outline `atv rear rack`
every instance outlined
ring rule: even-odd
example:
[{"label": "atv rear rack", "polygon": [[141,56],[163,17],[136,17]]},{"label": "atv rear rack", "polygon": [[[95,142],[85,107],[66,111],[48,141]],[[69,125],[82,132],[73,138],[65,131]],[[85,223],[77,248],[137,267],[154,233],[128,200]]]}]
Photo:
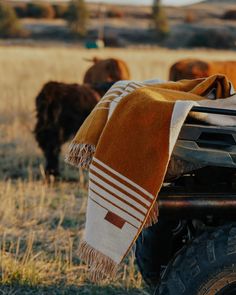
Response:
[{"label": "atv rear rack", "polygon": [[[230,218],[234,217],[236,220],[236,191],[229,189],[230,183],[223,192],[217,185],[217,189],[209,193],[209,187],[206,185],[205,189],[198,192],[192,192],[197,188],[193,188],[189,193],[189,189],[183,188],[179,191],[179,186],[166,186],[162,188],[159,196],[158,203],[161,217],[163,215],[177,217],[189,217],[194,218],[203,217],[208,215],[212,216],[222,216]],[[236,127],[224,127],[193,124],[184,124],[179,136],[179,140],[176,145],[175,151],[177,155],[184,156],[189,159],[193,156],[198,156],[197,160],[203,159],[204,152],[206,156],[204,160],[212,158],[218,167],[223,167],[222,162],[224,163],[226,167],[231,167],[233,170],[236,169],[236,158],[234,155],[236,144]],[[208,107],[194,106],[191,110],[191,112],[197,112],[214,114],[232,116],[236,116],[236,110],[212,108]],[[230,141],[228,140],[229,134],[232,138]],[[203,135],[206,135],[203,140]],[[221,162],[221,158],[224,160]]]},{"label": "atv rear rack", "polygon": [[191,110],[190,112],[196,112],[207,113],[223,115],[236,116],[236,110],[224,109],[215,108],[207,107],[198,106],[194,106]]},{"label": "atv rear rack", "polygon": [[208,215],[215,216],[222,216],[230,218],[236,218],[236,194],[222,194],[209,194],[203,193],[195,194],[197,193],[175,194],[171,195],[163,193],[165,194],[160,194],[158,201],[158,205],[161,216],[175,217],[188,218],[188,217],[195,218],[203,217]]}]

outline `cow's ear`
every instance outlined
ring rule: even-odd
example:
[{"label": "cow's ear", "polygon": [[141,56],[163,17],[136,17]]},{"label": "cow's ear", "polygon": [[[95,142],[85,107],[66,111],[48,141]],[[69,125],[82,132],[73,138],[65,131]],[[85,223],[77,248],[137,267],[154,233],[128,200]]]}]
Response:
[{"label": "cow's ear", "polygon": [[98,61],[102,60],[98,57],[93,57],[93,61],[95,65]]}]

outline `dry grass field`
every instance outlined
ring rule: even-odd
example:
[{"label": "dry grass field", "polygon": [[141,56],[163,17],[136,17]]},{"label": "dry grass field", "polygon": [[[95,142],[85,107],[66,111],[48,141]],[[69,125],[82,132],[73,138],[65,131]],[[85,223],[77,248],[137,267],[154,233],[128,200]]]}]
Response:
[{"label": "dry grass field", "polygon": [[44,83],[49,80],[56,80],[68,82],[82,82],[83,73],[90,64],[82,59],[95,56],[106,57],[114,56],[124,59],[129,65],[134,80],[157,78],[167,79],[169,66],[177,59],[189,56],[216,59],[236,59],[236,52],[194,50],[196,51],[172,51],[165,49],[106,49],[99,51],[88,51],[84,49],[73,47],[69,48],[57,47],[42,48],[38,47],[0,47],[0,219],[0,294],[90,294],[100,294],[104,295],[119,294],[148,294],[148,290],[144,285],[135,265],[132,252],[121,267],[117,279],[112,282],[106,281],[98,286],[90,283],[88,277],[85,266],[78,260],[76,253],[79,239],[83,230],[86,202],[86,193],[87,181],[86,174],[69,167],[62,163],[62,181],[50,185],[44,184],[43,157],[34,140],[32,132],[35,121],[34,98]]}]

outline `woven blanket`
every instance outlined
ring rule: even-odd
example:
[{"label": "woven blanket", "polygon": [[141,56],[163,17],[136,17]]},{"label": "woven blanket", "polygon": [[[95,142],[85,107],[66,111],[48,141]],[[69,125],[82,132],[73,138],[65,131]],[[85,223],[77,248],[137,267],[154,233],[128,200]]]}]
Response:
[{"label": "woven blanket", "polygon": [[179,82],[159,83],[159,81],[143,82],[125,81],[116,83],[101,100],[84,123],[71,143],[66,159],[69,163],[78,167],[89,168],[89,188],[86,221],[84,237],[80,244],[79,255],[90,267],[92,280],[99,280],[106,276],[113,276],[117,272],[117,267],[132,247],[143,227],[156,222],[158,218],[157,197],[163,182],[170,158],[181,128],[190,110],[197,102],[209,97],[214,93],[214,98],[225,98],[231,95],[231,85],[225,76],[216,75],[209,78],[193,80],[183,80]]}]

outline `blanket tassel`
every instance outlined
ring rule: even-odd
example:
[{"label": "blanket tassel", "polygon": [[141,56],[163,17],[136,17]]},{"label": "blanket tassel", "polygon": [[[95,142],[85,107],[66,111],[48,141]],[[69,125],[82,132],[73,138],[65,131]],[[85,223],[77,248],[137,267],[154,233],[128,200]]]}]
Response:
[{"label": "blanket tassel", "polygon": [[69,145],[68,151],[65,158],[65,162],[66,162],[76,167],[81,168],[79,167],[88,169],[92,161],[93,156],[95,152],[95,146],[91,144],[84,144],[80,143],[80,144],[73,142]]},{"label": "blanket tassel", "polygon": [[95,249],[86,242],[82,241],[80,244],[78,252],[79,257],[87,264],[89,265],[90,269],[90,277],[91,281],[96,282],[98,282],[103,279],[107,276],[112,277],[110,278],[114,277],[117,271],[118,265],[110,258]]},{"label": "blanket tassel", "polygon": [[159,213],[158,206],[158,205],[156,201],[152,208],[146,221],[144,227],[145,228],[149,227],[158,222]]}]

